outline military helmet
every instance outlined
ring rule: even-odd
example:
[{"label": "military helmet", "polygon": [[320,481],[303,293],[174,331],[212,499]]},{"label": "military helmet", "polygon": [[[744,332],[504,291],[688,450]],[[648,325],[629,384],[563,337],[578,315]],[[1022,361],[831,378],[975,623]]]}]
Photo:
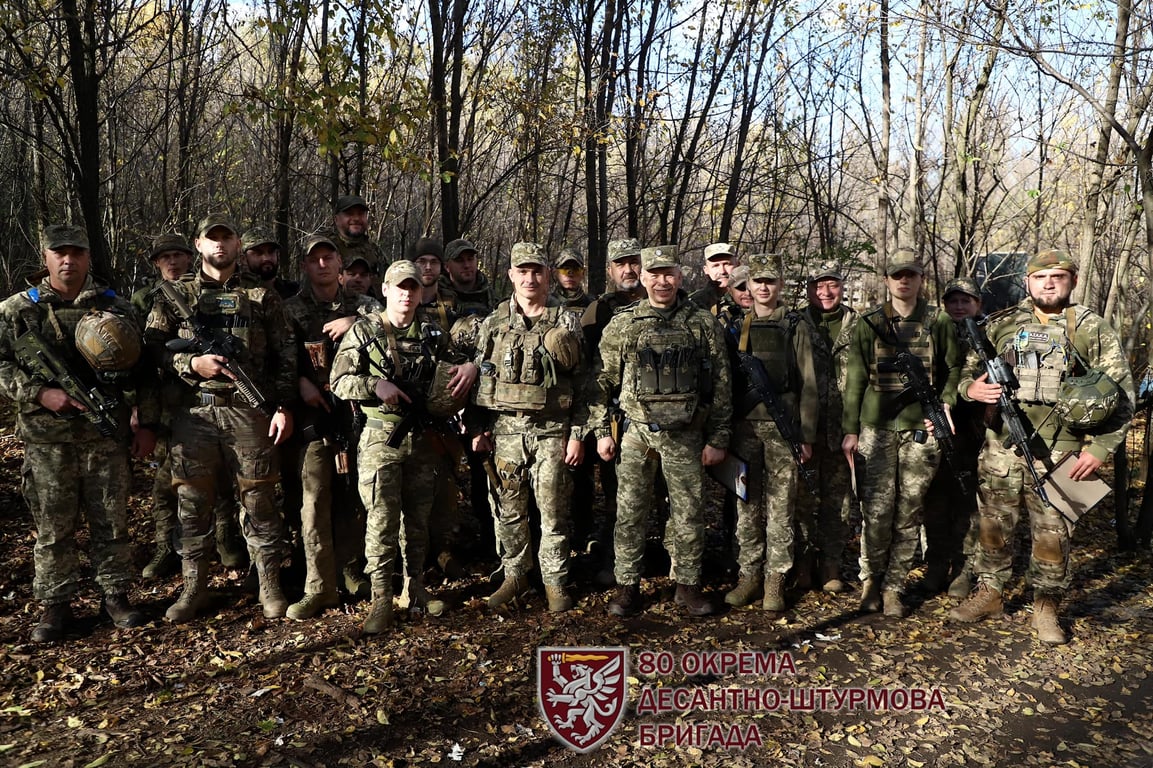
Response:
[{"label": "military helmet", "polygon": [[1114,413],[1123,394],[1117,383],[1102,370],[1095,368],[1080,376],[1066,378],[1060,388],[1054,410],[1065,426],[1075,431],[1088,431],[1098,427]]},{"label": "military helmet", "polygon": [[469,392],[458,398],[453,396],[449,388],[449,382],[452,377],[452,373],[456,366],[444,361],[438,361],[435,366],[434,373],[426,393],[425,406],[428,413],[432,416],[438,418],[448,418],[459,412],[467,404]]},{"label": "military helmet", "polygon": [[546,331],[541,344],[562,372],[570,372],[579,361],[581,344],[578,336],[565,328],[559,327],[554,327]]},{"label": "military helmet", "polygon": [[129,370],[140,360],[142,349],[142,339],[139,329],[131,319],[111,312],[94,309],[83,316],[77,324],[75,335],[75,347],[98,374],[118,374]]}]

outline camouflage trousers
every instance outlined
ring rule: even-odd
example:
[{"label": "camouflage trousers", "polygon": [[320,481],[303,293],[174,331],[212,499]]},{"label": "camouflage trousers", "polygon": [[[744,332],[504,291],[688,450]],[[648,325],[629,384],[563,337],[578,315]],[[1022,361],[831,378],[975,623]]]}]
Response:
[{"label": "camouflage trousers", "polygon": [[790,448],[781,437],[774,421],[741,421],[734,426],[732,449],[748,463],[748,501],[739,501],[735,535],[738,546],[738,560],[741,576],[749,576],[764,573],[785,573],[792,567],[794,554],[795,500],[798,476]]},{"label": "camouflage trousers", "polygon": [[861,505],[863,521],[860,567],[860,580],[883,578],[883,587],[887,590],[901,590],[913,564],[917,549],[925,493],[940,461],[940,451],[931,435],[923,444],[915,441],[918,430],[891,431],[863,425],[859,436],[858,455]]},{"label": "camouflage trousers", "polygon": [[171,456],[173,481],[178,497],[182,557],[194,561],[203,561],[213,545],[213,513],[218,497],[217,478],[225,471],[236,480],[242,511],[241,528],[252,557],[282,557],[285,549],[283,520],[275,504],[274,489],[278,478],[277,452],[269,435],[269,417],[256,408],[201,406],[180,413],[174,423]]},{"label": "camouflage trousers", "polygon": [[840,562],[849,536],[850,506],[850,479],[848,465],[841,449],[830,449],[823,435],[813,446],[813,454],[807,466],[816,470],[819,494],[815,495],[803,487],[797,491],[796,504],[797,527],[799,536],[798,554],[814,554],[823,561]]},{"label": "camouflage trousers", "polygon": [[[996,437],[990,437],[983,448],[979,461],[978,510],[978,545],[973,570],[978,579],[1001,592],[1010,578],[1014,553],[1014,533],[1023,503],[1029,514],[1032,547],[1029,566],[1029,576],[1036,592],[1059,596],[1067,590],[1071,578],[1070,557],[1070,535],[1062,515],[1055,509],[1046,507],[1031,489],[1031,477],[1022,458],[1003,446]],[[1050,458],[1055,463],[1063,457],[1065,452],[1054,452]],[[1044,474],[1046,468],[1038,461],[1038,470]]]},{"label": "camouflage trousers", "polygon": [[26,443],[22,474],[23,492],[38,532],[34,548],[34,598],[45,603],[68,602],[78,591],[79,567],[76,545],[76,536],[82,513],[87,519],[89,530],[89,555],[95,571],[95,581],[105,593],[127,591],[133,580],[129,535],[126,517],[126,505],[131,479],[127,449],[113,440],[100,439],[92,442],[60,443]]},{"label": "camouflage trousers", "polygon": [[494,461],[502,482],[499,490],[496,531],[505,578],[525,575],[533,568],[532,535],[530,527],[530,501],[534,499],[539,510],[541,525],[538,559],[543,584],[553,586],[565,585],[568,576],[570,552],[569,527],[572,479],[564,460],[568,431],[567,423],[524,416],[500,415],[493,429]]},{"label": "camouflage trousers", "polygon": [[671,516],[666,527],[665,542],[672,563],[671,575],[678,584],[699,585],[704,544],[703,494],[704,472],[700,459],[705,439],[700,432],[683,430],[651,432],[645,427],[631,424],[624,434],[619,447],[617,514],[614,536],[616,582],[621,585],[635,585],[640,583],[649,511],[654,507],[654,491],[658,466],[668,487]]},{"label": "camouflage trousers", "polygon": [[356,492],[355,467],[350,465],[348,474],[341,474],[336,471],[336,448],[322,440],[312,440],[302,445],[297,443],[301,490],[301,538],[305,555],[306,573],[304,590],[306,594],[330,594],[336,592],[338,573],[344,566],[358,563],[364,548],[364,522]]},{"label": "camouflage trousers", "polygon": [[[179,552],[180,534],[178,507],[178,499],[172,477],[171,464],[171,440],[169,436],[163,436],[158,439],[154,454],[156,465],[152,494],[152,508],[154,520],[155,541],[158,545],[167,543]],[[218,531],[227,527],[234,528],[238,523],[238,513],[235,496],[235,483],[223,464],[217,480],[217,495],[214,510],[215,523]]]},{"label": "camouflage trousers", "polygon": [[386,444],[395,426],[385,421],[382,427],[368,426],[363,430],[358,449],[358,490],[367,515],[365,541],[366,573],[376,588],[391,583],[399,551],[403,553],[405,575],[416,577],[423,573],[428,543],[428,521],[436,491],[438,459],[434,446],[425,432],[408,433],[395,449]]}]

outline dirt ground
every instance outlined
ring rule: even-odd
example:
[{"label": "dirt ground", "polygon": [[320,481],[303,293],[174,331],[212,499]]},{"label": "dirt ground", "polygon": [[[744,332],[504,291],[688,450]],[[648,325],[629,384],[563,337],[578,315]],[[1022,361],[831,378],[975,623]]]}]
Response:
[{"label": "dirt ground", "polygon": [[[748,608],[701,620],[685,620],[672,606],[667,578],[646,582],[653,610],[623,622],[606,615],[607,591],[583,588],[577,610],[559,616],[546,613],[540,595],[509,615],[490,615],[479,600],[491,587],[480,573],[437,587],[454,605],[444,617],[407,616],[392,635],[368,639],[358,632],[367,605],[351,602],[313,622],[264,621],[254,598],[241,590],[241,573],[213,570],[214,604],[206,618],[175,628],[160,618],[179,590],[177,577],[141,585],[131,595],[154,620],[140,629],[118,630],[98,614],[99,598],[89,580],[77,605],[80,624],[65,642],[39,647],[26,643],[39,611],[31,598],[33,529],[19,492],[20,447],[5,426],[0,449],[0,764],[15,766],[412,766],[437,764],[471,766],[1083,766],[1087,768],[1153,766],[1153,559],[1148,552],[1118,553],[1108,502],[1083,520],[1074,540],[1077,579],[1063,610],[1073,642],[1057,649],[1037,644],[1029,627],[1031,595],[1017,580],[1004,617],[969,627],[944,622],[952,600],[909,592],[915,610],[906,621],[856,614],[859,593],[791,595],[796,605],[781,615]],[[629,676],[630,710],[608,742],[587,756],[569,752],[551,737],[536,705],[536,649],[540,646],[627,646],[635,661],[642,652],[775,651],[796,668],[772,675],[642,676],[634,667]],[[799,702],[798,708],[773,711],[635,713],[643,685],[706,688],[773,688]],[[714,723],[758,734],[760,743],[747,748],[640,746],[641,728],[656,723]],[[812,696],[852,689],[887,691],[889,709],[821,709]],[[149,558],[148,480],[141,466],[130,506],[139,567]],[[940,703],[925,710],[901,709],[895,692],[918,690]],[[718,598],[732,583],[717,575],[706,587]]]}]

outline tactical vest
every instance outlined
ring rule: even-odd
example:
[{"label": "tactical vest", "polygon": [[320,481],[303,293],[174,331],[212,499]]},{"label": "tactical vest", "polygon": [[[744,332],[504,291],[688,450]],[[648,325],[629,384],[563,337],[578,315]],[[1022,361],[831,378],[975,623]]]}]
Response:
[{"label": "tactical vest", "polygon": [[86,314],[94,309],[129,316],[116,307],[116,293],[110,288],[106,288],[90,301],[59,303],[41,300],[38,288],[30,288],[24,293],[33,304],[19,312],[26,327],[40,333],[48,343],[53,345],[74,372],[89,384],[107,384],[112,382],[94,370],[77,348],[75,342],[77,324]]},{"label": "tactical vest", "polygon": [[742,318],[738,349],[743,352],[749,352],[761,360],[776,391],[782,394],[795,391],[800,378],[797,370],[793,341],[796,326],[800,320],[800,316],[794,312],[787,312],[782,321],[767,321],[755,322],[754,314],[752,309]]},{"label": "tactical vest", "polygon": [[[886,329],[905,345],[912,354],[919,358],[932,384],[934,375],[931,323],[938,313],[937,307],[930,305],[925,308],[924,319],[919,321],[886,318],[886,325],[880,327],[883,333]],[[884,339],[881,334],[875,333],[873,344],[873,360],[870,366],[870,383],[876,392],[902,392],[906,386],[898,372],[886,369],[896,360],[896,345],[889,344],[893,339],[887,335]]]},{"label": "tactical vest", "polygon": [[1013,337],[1006,342],[1003,352],[1007,360],[1013,363],[1020,386],[1017,393],[1018,400],[1028,403],[1057,403],[1062,381],[1068,369],[1069,357],[1066,346],[1067,338],[1064,328],[1057,322],[1042,324],[1034,318],[1031,322],[1020,325]]},{"label": "tactical vest", "polygon": [[645,422],[661,430],[684,427],[691,423],[700,400],[703,344],[685,325],[671,325],[667,320],[662,319],[644,328],[637,337],[632,369],[633,379],[632,387]]},{"label": "tactical vest", "polygon": [[[371,362],[370,370],[374,372],[385,371],[390,381],[401,387],[427,393],[435,374],[436,364],[431,355],[426,355],[419,332],[421,327],[415,322],[399,335],[382,311],[376,316],[379,326],[374,342],[367,347],[368,356]],[[405,405],[402,401],[392,405],[381,403],[361,407],[366,417],[389,421],[398,421]]]},{"label": "tactical vest", "polygon": [[[545,350],[543,343],[546,331],[558,326],[558,314],[566,310],[560,307],[551,307],[535,320],[531,330],[518,323],[514,328],[511,316],[513,309],[511,299],[507,311],[494,333],[485,339],[485,348],[481,350],[482,372],[476,395],[476,405],[498,411],[515,411],[538,412],[548,409],[566,410],[571,408],[573,391],[570,377],[559,374]],[[503,304],[498,311],[506,312]]]}]

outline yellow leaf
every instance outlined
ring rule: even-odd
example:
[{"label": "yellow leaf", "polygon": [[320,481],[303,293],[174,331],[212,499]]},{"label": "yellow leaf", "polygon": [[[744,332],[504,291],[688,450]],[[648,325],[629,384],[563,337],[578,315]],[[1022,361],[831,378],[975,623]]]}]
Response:
[{"label": "yellow leaf", "polygon": [[67,719],[67,726],[71,728],[78,728],[83,725],[83,721],[77,717],[73,716],[69,716]]},{"label": "yellow leaf", "polygon": [[383,725],[390,725],[388,714],[387,712],[379,708],[376,713],[376,718],[379,723]]},{"label": "yellow leaf", "polygon": [[849,744],[855,747],[861,747],[862,743],[853,735],[849,735],[847,740]]},{"label": "yellow leaf", "polygon": [[110,752],[87,764],[84,768],[97,768],[106,764],[115,752]]},{"label": "yellow leaf", "polygon": [[858,765],[878,767],[885,765],[883,759],[875,755],[867,755],[858,762]]}]

